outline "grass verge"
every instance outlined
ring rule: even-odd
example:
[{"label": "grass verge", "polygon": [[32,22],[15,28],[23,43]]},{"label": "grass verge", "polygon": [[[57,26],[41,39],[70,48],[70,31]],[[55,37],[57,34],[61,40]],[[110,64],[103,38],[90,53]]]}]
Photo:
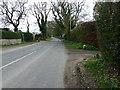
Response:
[{"label": "grass verge", "polygon": [[23,42],[14,44],[10,44],[0,45],[0,47],[4,47],[15,46],[25,44],[33,42],[37,42],[36,41],[33,41],[29,42]]},{"label": "grass verge", "polygon": [[41,41],[49,41],[53,39],[51,38],[48,38],[44,39],[39,40]]},{"label": "grass verge", "polygon": [[68,46],[70,48],[79,49],[92,50],[100,50],[98,48],[91,45],[79,43],[71,42],[73,41],[64,40],[63,41],[67,47]]},{"label": "grass verge", "polygon": [[46,41],[48,41],[52,40],[52,38],[47,38]]},{"label": "grass verge", "polygon": [[118,81],[117,76],[113,75],[112,76],[108,74],[107,69],[105,69],[105,64],[102,63],[104,62],[100,59],[95,59],[97,60],[91,60],[93,61],[89,60],[85,61],[85,64],[84,65],[88,72],[89,72],[90,76],[94,77],[96,82],[96,86],[98,86],[100,88],[120,88],[119,83],[119,79]]}]

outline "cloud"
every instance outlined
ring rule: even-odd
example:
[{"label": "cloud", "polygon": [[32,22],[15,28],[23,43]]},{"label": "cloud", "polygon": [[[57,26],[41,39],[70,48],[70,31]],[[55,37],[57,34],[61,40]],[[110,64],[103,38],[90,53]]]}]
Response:
[{"label": "cloud", "polygon": [[[30,32],[39,32],[39,27],[38,29],[37,23],[35,26],[36,18],[34,18],[30,13],[28,19],[28,20],[30,24]],[[86,0],[86,6],[88,6],[88,8],[86,8],[87,13],[88,11],[89,16],[87,18],[90,20],[94,19],[93,18],[92,14],[93,16],[93,9],[94,5],[93,0]],[[50,1],[54,1],[53,2],[57,0],[28,0],[28,5],[26,6],[33,5],[35,1],[35,3],[42,2],[43,1],[48,3],[50,5],[51,4]],[[26,24],[26,19],[24,20],[20,23],[19,29],[20,29],[25,32],[27,31]],[[53,19],[53,15],[51,11],[48,18],[48,22],[49,21]],[[67,0],[70,2],[75,2],[80,1],[82,0]],[[13,26],[12,25],[8,26],[13,29]],[[1,24],[0,27],[3,27]],[[13,1],[14,1],[15,0],[13,0]]]}]

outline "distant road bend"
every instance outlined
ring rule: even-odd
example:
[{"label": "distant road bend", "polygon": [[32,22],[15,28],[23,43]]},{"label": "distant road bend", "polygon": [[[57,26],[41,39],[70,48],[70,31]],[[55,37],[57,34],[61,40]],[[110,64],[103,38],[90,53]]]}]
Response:
[{"label": "distant road bend", "polygon": [[2,54],[2,67],[0,67],[0,70],[2,70],[2,87],[5,88],[64,88],[64,71],[66,59],[66,51],[63,43],[59,40],[55,38],[54,37],[52,41],[50,41],[42,42],[31,45],[20,47],[22,48],[17,48],[9,50],[3,51]]}]

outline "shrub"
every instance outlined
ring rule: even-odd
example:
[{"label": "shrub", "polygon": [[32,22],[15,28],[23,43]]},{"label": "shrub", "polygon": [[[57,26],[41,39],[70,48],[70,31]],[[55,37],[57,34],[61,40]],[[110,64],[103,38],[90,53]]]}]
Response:
[{"label": "shrub", "polygon": [[91,45],[79,43],[71,42],[73,41],[64,40],[64,42],[68,47],[72,48],[79,49],[92,50],[99,50],[99,48],[97,48]]},{"label": "shrub", "polygon": [[96,4],[94,9],[95,11],[95,17],[97,24],[96,22],[97,28],[99,42],[99,44],[101,51],[103,59],[110,62],[114,65],[114,64],[118,64],[115,66],[118,66],[118,68],[120,68],[119,65],[120,63],[120,54],[119,56],[120,51],[119,46],[120,48],[120,2],[100,2]]},{"label": "shrub", "polygon": [[20,33],[16,32],[9,31],[1,30],[0,29],[0,33],[3,35],[0,35],[0,39],[20,39],[21,38]]},{"label": "shrub", "polygon": [[96,47],[91,45],[85,44],[83,44],[83,49],[88,50],[98,50],[100,49]]}]

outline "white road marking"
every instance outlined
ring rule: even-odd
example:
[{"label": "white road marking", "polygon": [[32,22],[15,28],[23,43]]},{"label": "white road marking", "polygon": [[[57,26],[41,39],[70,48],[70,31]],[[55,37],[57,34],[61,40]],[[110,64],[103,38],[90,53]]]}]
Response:
[{"label": "white road marking", "polygon": [[0,66],[0,70],[10,65],[15,63],[28,56],[31,55],[37,51],[33,51],[33,52],[26,55],[18,59],[7,64],[1,67]]}]

